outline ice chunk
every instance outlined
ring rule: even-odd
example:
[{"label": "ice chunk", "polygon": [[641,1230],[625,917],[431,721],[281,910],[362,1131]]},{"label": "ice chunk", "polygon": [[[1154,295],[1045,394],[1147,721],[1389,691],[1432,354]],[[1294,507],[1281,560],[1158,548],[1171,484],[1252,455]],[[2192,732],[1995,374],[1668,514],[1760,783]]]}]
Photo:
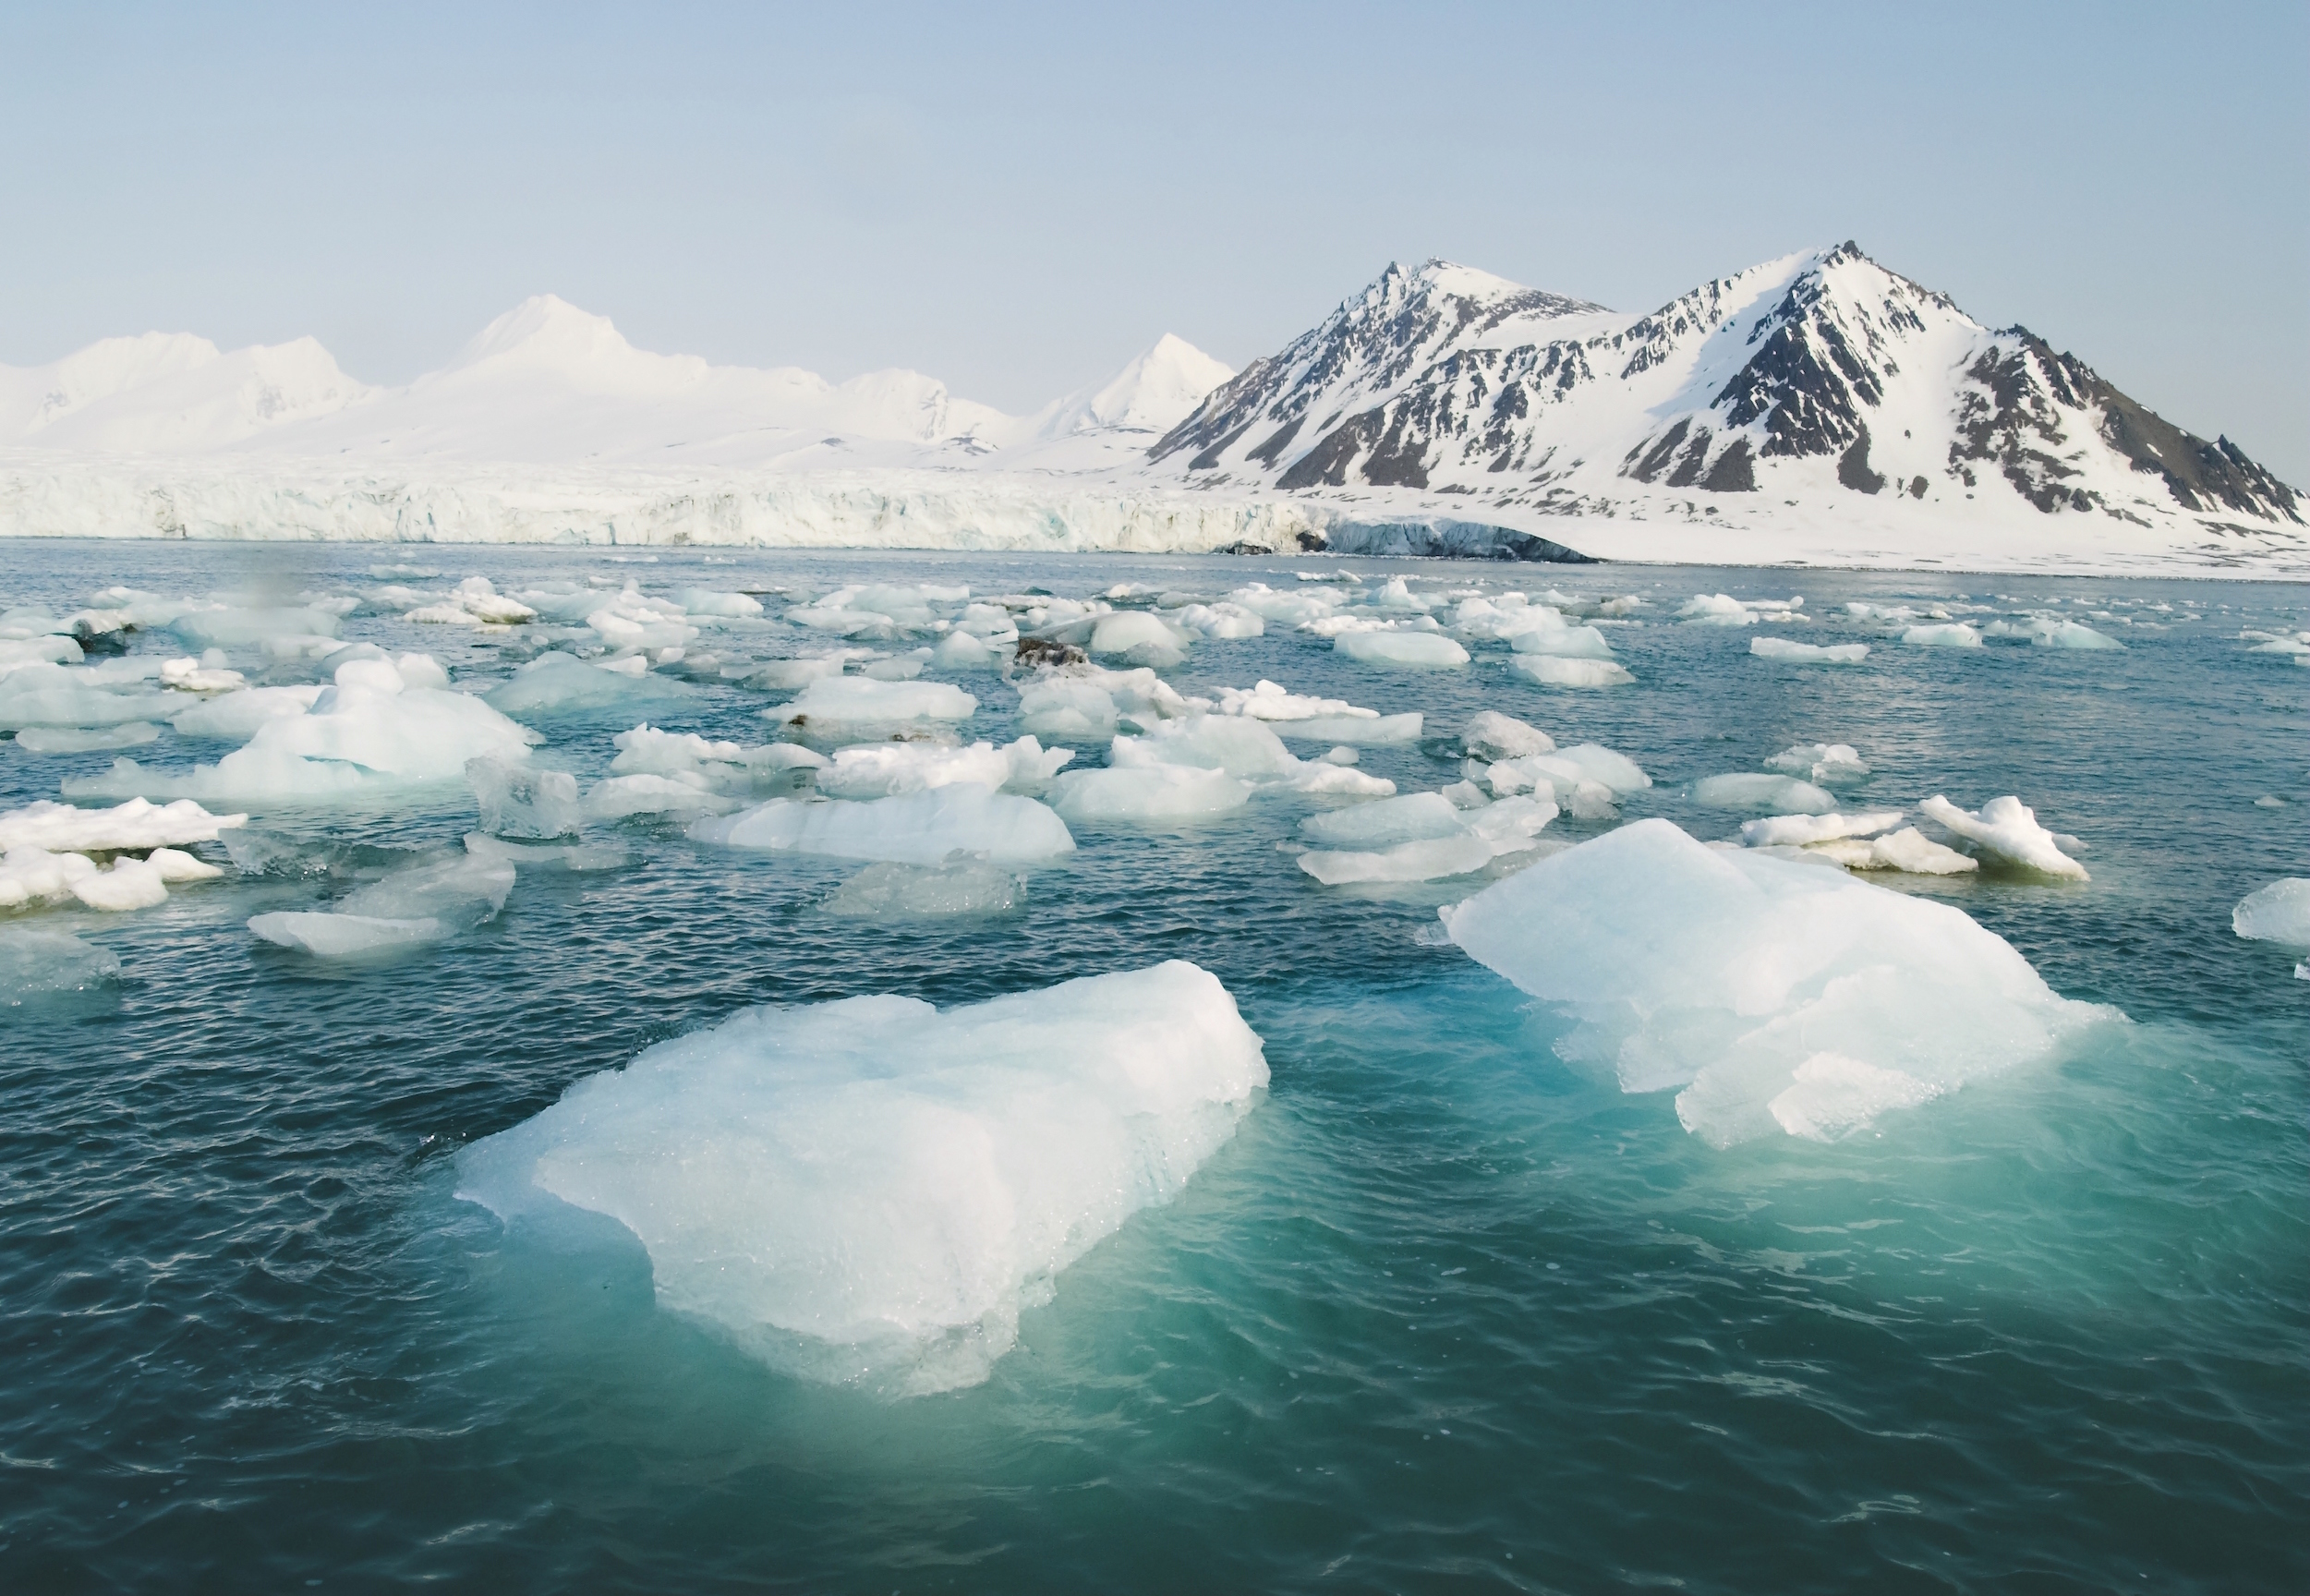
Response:
[{"label": "ice chunk", "polygon": [[828,676],[812,680],[787,706],[763,712],[768,718],[789,724],[826,730],[853,725],[878,725],[922,721],[953,722],[969,719],[977,707],[977,699],[952,684],[923,681],[882,682],[862,677]]},{"label": "ice chunk", "polygon": [[1540,684],[1578,688],[1596,688],[1633,683],[1635,677],[1618,663],[1605,660],[1518,653],[1507,661],[1511,667]]},{"label": "ice chunk", "polygon": [[[1500,856],[1535,848],[1539,833],[1559,812],[1552,802],[1518,797],[1463,812],[1445,801],[1457,827],[1454,834],[1416,838],[1369,851],[1310,851],[1299,856],[1300,868],[1328,886],[1361,882],[1403,882],[1439,879],[1480,870]],[[1425,824],[1433,816],[1432,811],[1393,829],[1396,833]],[[1373,841],[1392,834],[1388,828],[1379,828]],[[1440,798],[1442,794],[1416,794],[1412,797]],[[1342,811],[1336,815],[1356,815],[1361,811]]]},{"label": "ice chunk", "polygon": [[1052,808],[1034,799],[997,792],[978,784],[960,783],[874,801],[774,799],[731,816],[697,821],[688,830],[694,840],[725,846],[922,864],[939,864],[952,852],[978,854],[1001,864],[1034,864],[1071,852],[1076,845],[1065,824]]},{"label": "ice chunk", "polygon": [[1758,618],[1756,611],[1737,598],[1721,594],[1694,596],[1677,611],[1677,617],[1687,624],[1745,626],[1753,624]]},{"label": "ice chunk", "polygon": [[87,809],[66,804],[43,801],[0,814],[0,852],[28,846],[57,851],[97,852],[135,851],[216,840],[222,830],[246,826],[247,814],[214,815],[188,799],[157,806],[139,797],[108,809]]},{"label": "ice chunk", "polygon": [[247,924],[251,933],[265,941],[322,958],[347,959],[391,952],[443,940],[451,935],[450,928],[430,918],[406,920],[324,912],[273,912],[254,915]]},{"label": "ice chunk", "polygon": [[1944,647],[1978,647],[1982,646],[1982,637],[1975,628],[1963,623],[1910,625],[1901,633],[1899,640],[1905,645]]},{"label": "ice chunk", "polygon": [[1551,856],[1441,913],[1451,939],[1527,993],[1559,1007],[1577,1026],[1558,1050],[1610,1065],[1630,1093],[1681,1087],[1676,1108],[1686,1127],[1719,1146],[1775,1130],[1819,1138],[1848,1132],[1895,1104],[1912,1105],[2046,1055],[2062,1037],[2104,1011],[2058,998],[2016,950],[1953,908],[1755,852],[1710,850],[1663,819],[1639,821]]},{"label": "ice chunk", "polygon": [[1986,637],[2024,639],[2035,646],[2083,650],[2123,650],[2124,646],[2108,635],[2080,623],[2051,615],[2038,615],[2017,622],[1995,621],[1983,630]]},{"label": "ice chunk", "polygon": [[307,713],[265,720],[245,747],[187,774],[143,769],[131,760],[116,759],[110,773],[64,783],[67,796],[161,794],[264,804],[360,800],[405,786],[459,780],[467,761],[479,756],[523,759],[536,736],[478,698],[459,692],[387,684],[381,671],[400,682],[395,668],[384,660],[354,660],[340,668],[338,683],[320,695]]},{"label": "ice chunk", "polygon": [[93,682],[82,670],[45,664],[27,664],[0,676],[0,730],[15,731],[40,726],[84,728],[165,719],[186,701],[178,695],[148,692],[114,692]]},{"label": "ice chunk", "polygon": [[16,908],[36,901],[61,902],[73,897],[76,884],[97,874],[95,862],[78,852],[51,852],[36,846],[23,845],[9,849],[0,860],[0,909]]},{"label": "ice chunk", "polygon": [[882,921],[998,913],[1015,908],[1022,897],[1022,881],[1010,872],[987,864],[967,861],[945,866],[918,866],[886,862],[874,864],[843,884],[822,906],[825,912],[841,917]]},{"label": "ice chunk", "polygon": [[757,666],[743,679],[746,686],[768,691],[796,691],[823,677],[841,676],[850,653],[768,661]]},{"label": "ice chunk", "polygon": [[1908,827],[1883,836],[1870,838],[1852,837],[1834,839],[1811,845],[1802,851],[1855,870],[1886,870],[1922,875],[1950,875],[1974,873],[1979,868],[1977,860],[1924,837],[1915,827]]},{"label": "ice chunk", "polygon": [[1053,781],[1051,804],[1060,817],[1081,824],[1108,822],[1159,824],[1201,818],[1239,810],[1248,802],[1252,787],[1223,769],[1150,761],[1145,764],[1064,772]]},{"label": "ice chunk", "polygon": [[127,912],[155,906],[167,899],[166,879],[160,865],[124,855],[115,859],[110,869],[83,876],[71,883],[72,893],[86,906],[102,912]]},{"label": "ice chunk", "polygon": [[2013,795],[1992,799],[1977,812],[1964,811],[1938,793],[1918,805],[1922,814],[1973,845],[1976,852],[1997,863],[2053,877],[2082,881],[2090,878],[2084,867],[2062,851],[2053,834],[2038,824],[2033,811]]},{"label": "ice chunk", "polygon": [[337,616],[321,608],[223,608],[189,611],[168,623],[169,628],[189,644],[200,647],[226,647],[253,645],[278,638],[336,638],[339,624]]},{"label": "ice chunk", "polygon": [[541,769],[500,757],[483,756],[467,761],[464,773],[475,794],[483,831],[514,838],[545,839],[574,834],[581,828],[584,816],[575,777],[566,772]]},{"label": "ice chunk", "polygon": [[1527,613],[1540,623],[1523,627],[1507,635],[1510,648],[1518,654],[1610,661],[1614,655],[1602,632],[1592,625],[1567,626],[1554,609],[1537,606]]},{"label": "ice chunk", "polygon": [[1266,724],[1244,718],[1201,714],[1154,725],[1141,737],[1117,737],[1111,745],[1110,763],[1117,766],[1181,765],[1225,770],[1230,775],[1258,780],[1288,780],[1301,765]]},{"label": "ice chunk", "polygon": [[1087,642],[1088,652],[1096,657],[1121,655],[1133,664],[1171,666],[1184,661],[1186,638],[1157,617],[1144,611],[1120,611],[1099,617]]},{"label": "ice chunk", "polygon": [[565,652],[551,649],[521,667],[512,679],[485,695],[488,705],[506,714],[534,718],[609,710],[628,711],[656,706],[671,706],[688,699],[691,690],[680,683],[647,674],[646,662],[632,655],[637,668],[632,674],[579,659]]},{"label": "ice chunk", "polygon": [[1522,720],[1497,711],[1482,711],[1470,719],[1461,736],[1465,753],[1479,759],[1494,760],[1554,752],[1555,744],[1548,734]]},{"label": "ice chunk", "polygon": [[54,993],[86,990],[117,978],[121,966],[116,955],[66,933],[18,926],[0,927],[0,1006],[19,1007],[29,998]]},{"label": "ice chunk", "polygon": [[932,649],[932,663],[942,669],[967,669],[992,666],[998,662],[998,656],[994,647],[971,633],[958,629],[947,633]]},{"label": "ice chunk", "polygon": [[16,733],[15,744],[28,753],[43,755],[93,751],[141,745],[157,740],[159,729],[148,721],[130,721],[105,727],[86,730],[51,727],[29,727]]},{"label": "ice chunk", "polygon": [[1874,812],[1841,814],[1820,812],[1779,816],[1745,822],[1740,828],[1740,840],[1748,847],[1805,846],[1838,839],[1868,837],[1900,825],[1904,814],[1898,809]]},{"label": "ice chunk", "polygon": [[181,734],[247,743],[266,721],[305,714],[325,689],[317,684],[246,688],[193,705],[172,717],[170,724]]},{"label": "ice chunk", "polygon": [[676,594],[676,600],[688,615],[746,620],[763,615],[763,606],[757,598],[743,592],[724,592],[691,586]]},{"label": "ice chunk", "polygon": [[927,661],[927,654],[912,654],[875,660],[863,667],[859,674],[865,679],[882,682],[911,681],[920,676]]},{"label": "ice chunk", "polygon": [[1438,632],[1403,631],[1348,632],[1333,638],[1335,651],[1363,663],[1420,669],[1450,668],[1465,665],[1469,658],[1465,647]]},{"label": "ice chunk", "polygon": [[1794,745],[1765,759],[1766,769],[1800,778],[1818,783],[1858,779],[1870,775],[1870,768],[1852,745],[1813,743]]},{"label": "ice chunk", "polygon": [[1272,722],[1277,733],[1287,738],[1367,746],[1398,746],[1417,743],[1421,733],[1424,717],[1420,711],[1401,714],[1373,717],[1335,718],[1322,717]]},{"label": "ice chunk", "polygon": [[218,878],[224,874],[221,867],[209,864],[187,852],[176,849],[164,847],[154,850],[146,856],[145,863],[156,870],[163,883],[172,884]]},{"label": "ice chunk", "polygon": [[1858,663],[1866,659],[1870,651],[1869,645],[1858,643],[1830,645],[1815,645],[1778,636],[1760,635],[1751,638],[1749,652],[1756,657],[1781,661],[1836,664]]},{"label": "ice chunk", "polygon": [[1773,811],[1781,814],[1824,815],[1836,808],[1836,797],[1820,787],[1790,776],[1755,773],[1733,773],[1704,778],[1694,784],[1694,801],[1711,807]]},{"label": "ice chunk", "polygon": [[694,772],[674,776],[639,773],[607,778],[587,790],[582,805],[586,817],[596,820],[614,820],[642,815],[710,816],[725,814],[738,806],[739,800],[716,792],[704,776]]},{"label": "ice chunk", "polygon": [[1175,623],[1191,635],[1211,639],[1238,640],[1262,636],[1265,631],[1263,618],[1241,605],[1224,600],[1214,604],[1191,603],[1179,608],[1171,615]]},{"label": "ice chunk", "polygon": [[625,867],[634,858],[624,848],[611,844],[519,844],[478,832],[466,834],[463,841],[468,853],[488,862],[510,864],[519,869],[558,869],[578,874]]},{"label": "ice chunk", "polygon": [[466,854],[430,864],[415,864],[395,871],[352,892],[333,906],[342,914],[400,921],[432,920],[456,932],[490,922],[501,912],[515,880],[515,867],[504,861]]},{"label": "ice chunk", "polygon": [[753,1009],[577,1083],[554,1107],[460,1153],[458,1193],[511,1221],[565,1203],[616,1218],[643,1242],[659,1304],[713,1328],[747,1353],[792,1374],[901,1396],[977,1384],[1017,1340],[1021,1310],[1048,1298],[1058,1275],[1141,1209],[1168,1202],[1232,1132],[1269,1078],[1260,1045],[1219,982],[1194,965],[1177,963],[1090,978],[940,1012],[918,999],[879,996],[793,1009]]},{"label": "ice chunk", "polygon": [[1462,812],[1439,792],[1416,792],[1310,816],[1301,821],[1300,830],[1311,842],[1329,848],[1373,849],[1404,842],[1465,835]]},{"label": "ice chunk", "polygon": [[79,645],[70,636],[45,635],[22,639],[0,641],[0,677],[26,666],[42,664],[73,665],[80,663],[84,656]]},{"label": "ice chunk", "polygon": [[1311,719],[1378,719],[1379,711],[1339,700],[1293,694],[1276,683],[1262,678],[1252,689],[1222,688],[1216,708],[1220,714],[1245,717],[1269,722],[1299,721]]},{"label": "ice chunk", "polygon": [[1037,792],[1074,756],[1071,749],[1044,750],[1035,737],[1028,735],[1000,748],[983,741],[961,749],[904,743],[863,744],[837,750],[829,766],[818,773],[817,789],[829,796],[846,798],[883,797],[961,782],[974,782],[989,787]]},{"label": "ice chunk", "polygon": [[2310,948],[2310,878],[2280,878],[2247,895],[2233,908],[2232,928],[2240,937],[2276,942],[2289,947]]},{"label": "ice chunk", "polygon": [[1102,741],[1114,735],[1119,724],[1119,709],[1112,695],[1099,683],[1070,676],[1055,674],[1026,683],[1021,690],[1019,724],[1027,731],[1042,736],[1063,736]]}]

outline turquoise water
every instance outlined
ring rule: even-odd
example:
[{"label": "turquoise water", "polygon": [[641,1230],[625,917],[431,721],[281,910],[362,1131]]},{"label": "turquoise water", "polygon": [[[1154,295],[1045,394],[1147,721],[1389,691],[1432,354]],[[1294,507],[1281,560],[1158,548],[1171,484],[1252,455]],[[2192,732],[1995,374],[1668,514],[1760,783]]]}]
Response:
[{"label": "turquoise water", "polygon": [[[1808,608],[1965,595],[2000,610],[2101,610],[2124,652],[1880,647],[1858,669],[1793,668],[1748,658],[1746,630],[1650,624],[1612,634],[1638,684],[1585,695],[1526,683],[1490,648],[1462,672],[1382,671],[1290,632],[1198,645],[1171,679],[1189,691],[1270,679],[1451,728],[1485,707],[1628,753],[1660,783],[1623,807],[1724,837],[1741,817],[1694,806],[1680,787],[1806,740],[1853,742],[1876,768],[1863,799],[2018,795],[2089,848],[2090,884],[1908,880],[2011,940],[2062,994],[2123,1009],[2061,1053],[1829,1145],[1778,1137],[1717,1151],[1681,1129],[1668,1094],[1633,1096],[1551,1052],[1563,1022],[1424,931],[1469,885],[1326,890],[1276,850],[1307,805],[1264,798],[1231,820],[1168,833],[1091,829],[1010,916],[875,925],[817,907],[856,864],[715,852],[648,820],[618,828],[637,863],[607,876],[524,876],[503,916],[467,940],[381,966],[331,967],[255,943],[243,923],[260,909],[318,907],[363,867],[471,828],[463,794],[387,814],[282,813],[260,820],[333,874],[227,878],[134,915],[41,913],[120,956],[117,985],[4,1011],[0,1048],[0,1586],[18,1590],[369,1589],[412,1582],[571,1590],[2299,1590],[2310,1583],[2310,996],[2288,952],[2230,933],[2236,899],[2305,864],[2310,671],[2247,651],[2241,629],[2310,626],[2304,588],[2244,585],[1320,561],[1435,588],[1558,586],[1584,594],[1808,596]],[[526,1239],[453,1195],[454,1149],[536,1114],[575,1080],[743,1007],[896,991],[948,1005],[1176,956],[1218,973],[1266,1044],[1270,1093],[1175,1203],[1142,1214],[1069,1270],[986,1384],[897,1403],[780,1377],[653,1305],[647,1256],[610,1225],[582,1243]],[[1221,593],[1301,562],[673,554],[623,565],[589,551],[425,550],[450,577],[635,576],[647,588],[923,579],[1087,596],[1122,580]],[[63,608],[112,582],[183,594],[259,581],[358,592],[387,550],[134,545],[12,549],[0,598]],[[504,670],[469,634],[357,612],[345,635],[433,649],[474,685]],[[0,798],[26,803],[112,757],[3,749]],[[662,725],[757,741],[763,695],[713,686]],[[1457,756],[1435,744],[1364,753],[1363,768],[1417,788],[1456,780]],[[547,755],[596,774],[627,716],[553,722]],[[979,672],[976,734],[1008,738],[1009,693]],[[167,737],[137,757],[189,763]]]}]

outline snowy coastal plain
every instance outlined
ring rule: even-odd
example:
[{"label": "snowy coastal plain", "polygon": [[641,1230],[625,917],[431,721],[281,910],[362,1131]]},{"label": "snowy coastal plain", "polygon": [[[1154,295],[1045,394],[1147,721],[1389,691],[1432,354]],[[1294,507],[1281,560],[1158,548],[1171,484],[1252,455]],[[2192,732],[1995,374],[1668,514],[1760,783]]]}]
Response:
[{"label": "snowy coastal plain", "polygon": [[1846,245],[1798,253],[1710,283],[1646,315],[1623,314],[1443,261],[1388,271],[1285,348],[1238,371],[1167,334],[1119,372],[1021,417],[957,397],[934,378],[901,369],[832,383],[804,370],[734,369],[635,349],[608,320],[545,295],[500,316],[442,368],[393,390],[357,381],[314,340],[225,352],[189,333],[112,338],[40,368],[0,369],[0,536],[1068,552],[1291,552],[1971,571],[2292,577],[2310,573],[2303,498],[2232,444],[2179,429],[2022,328],[1993,330]]}]

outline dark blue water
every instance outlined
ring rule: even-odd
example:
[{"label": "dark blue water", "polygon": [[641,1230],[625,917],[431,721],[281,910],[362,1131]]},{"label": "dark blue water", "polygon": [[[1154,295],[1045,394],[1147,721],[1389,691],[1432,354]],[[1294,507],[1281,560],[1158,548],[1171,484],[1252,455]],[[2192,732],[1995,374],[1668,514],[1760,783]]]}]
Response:
[{"label": "dark blue water", "polygon": [[[260,909],[318,907],[391,850],[449,843],[473,824],[462,792],[383,813],[273,813],[259,821],[337,872],[192,885],[142,913],[38,913],[120,956],[116,985],[0,1012],[0,1588],[16,1590],[485,1588],[580,1590],[2297,1590],[2310,1586],[2310,995],[2286,951],[2233,937],[2229,908],[2254,886],[2305,870],[2310,671],[2248,651],[2241,629],[2310,625],[2300,586],[1609,568],[1571,571],[1371,562],[1439,587],[1558,586],[1584,593],[1808,595],[1809,607],[1964,594],[2010,613],[2060,600],[2127,643],[2124,653],[1885,646],[1856,670],[1791,669],[1748,658],[1746,630],[1647,625],[1613,634],[1637,685],[1584,695],[1525,683],[1490,648],[1464,672],[1383,672],[1294,633],[1199,645],[1171,678],[1190,692],[1261,678],[1455,727],[1482,707],[1629,753],[1661,783],[1624,807],[1723,837],[1740,817],[1693,806],[1678,786],[1811,739],[1855,743],[1876,767],[1865,798],[2015,794],[2089,845],[2090,884],[1911,880],[2013,941],[2063,995],[2119,1006],[2132,1022],[1832,1145],[1778,1137],[1716,1151],[1681,1130],[1668,1094],[1633,1096],[1552,1054],[1560,1022],[1421,930],[1469,886],[1326,890],[1277,851],[1305,806],[1264,798],[1231,820],[1171,834],[1082,829],[1071,862],[1034,875],[1018,913],[973,922],[860,923],[817,907],[857,865],[706,851],[650,820],[615,828],[638,856],[621,873],[523,877],[502,917],[467,939],[386,965],[333,967],[257,943],[243,923]],[[747,1005],[898,991],[948,1005],[1175,956],[1215,971],[1265,1041],[1272,1091],[1177,1203],[1140,1215],[1068,1271],[986,1384],[896,1403],[778,1376],[654,1304],[639,1245],[540,1246],[452,1197],[454,1150],[538,1112],[574,1081]],[[1292,562],[755,554],[612,566],[592,552],[436,550],[429,562],[511,586],[611,570],[650,588],[917,578],[1087,595],[1125,579],[1219,593]],[[264,581],[358,592],[386,550],[131,545],[0,550],[5,601],[69,607],[112,581],[176,594]],[[472,686],[504,670],[470,635],[357,613],[345,635],[435,650]],[[18,805],[111,759],[0,749],[0,797]],[[666,726],[760,741],[763,695],[711,686]],[[591,774],[606,765],[618,716],[552,724],[549,755]],[[1363,756],[1407,788],[1454,780],[1457,758],[1436,744]],[[1006,737],[1012,695],[981,672],[975,734]],[[195,751],[165,736],[137,757],[185,765]]]}]

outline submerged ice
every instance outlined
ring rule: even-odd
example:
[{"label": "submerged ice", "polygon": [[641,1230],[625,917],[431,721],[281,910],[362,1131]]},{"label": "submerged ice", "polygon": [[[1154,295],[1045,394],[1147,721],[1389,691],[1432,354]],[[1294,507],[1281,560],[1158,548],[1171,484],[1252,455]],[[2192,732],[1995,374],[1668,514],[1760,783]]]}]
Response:
[{"label": "submerged ice", "polygon": [[1051,1299],[1058,1273],[1143,1208],[1168,1202],[1233,1131],[1269,1077],[1261,1045],[1215,976],[1179,961],[940,1011],[915,998],[873,996],[793,1009],[755,1008],[576,1083],[553,1107],[460,1154],[458,1192],[512,1222],[569,1205],[618,1220],[647,1249],[659,1303],[720,1332],[745,1352],[794,1374],[901,1396],[979,1384],[1019,1339],[1021,1312]]}]

